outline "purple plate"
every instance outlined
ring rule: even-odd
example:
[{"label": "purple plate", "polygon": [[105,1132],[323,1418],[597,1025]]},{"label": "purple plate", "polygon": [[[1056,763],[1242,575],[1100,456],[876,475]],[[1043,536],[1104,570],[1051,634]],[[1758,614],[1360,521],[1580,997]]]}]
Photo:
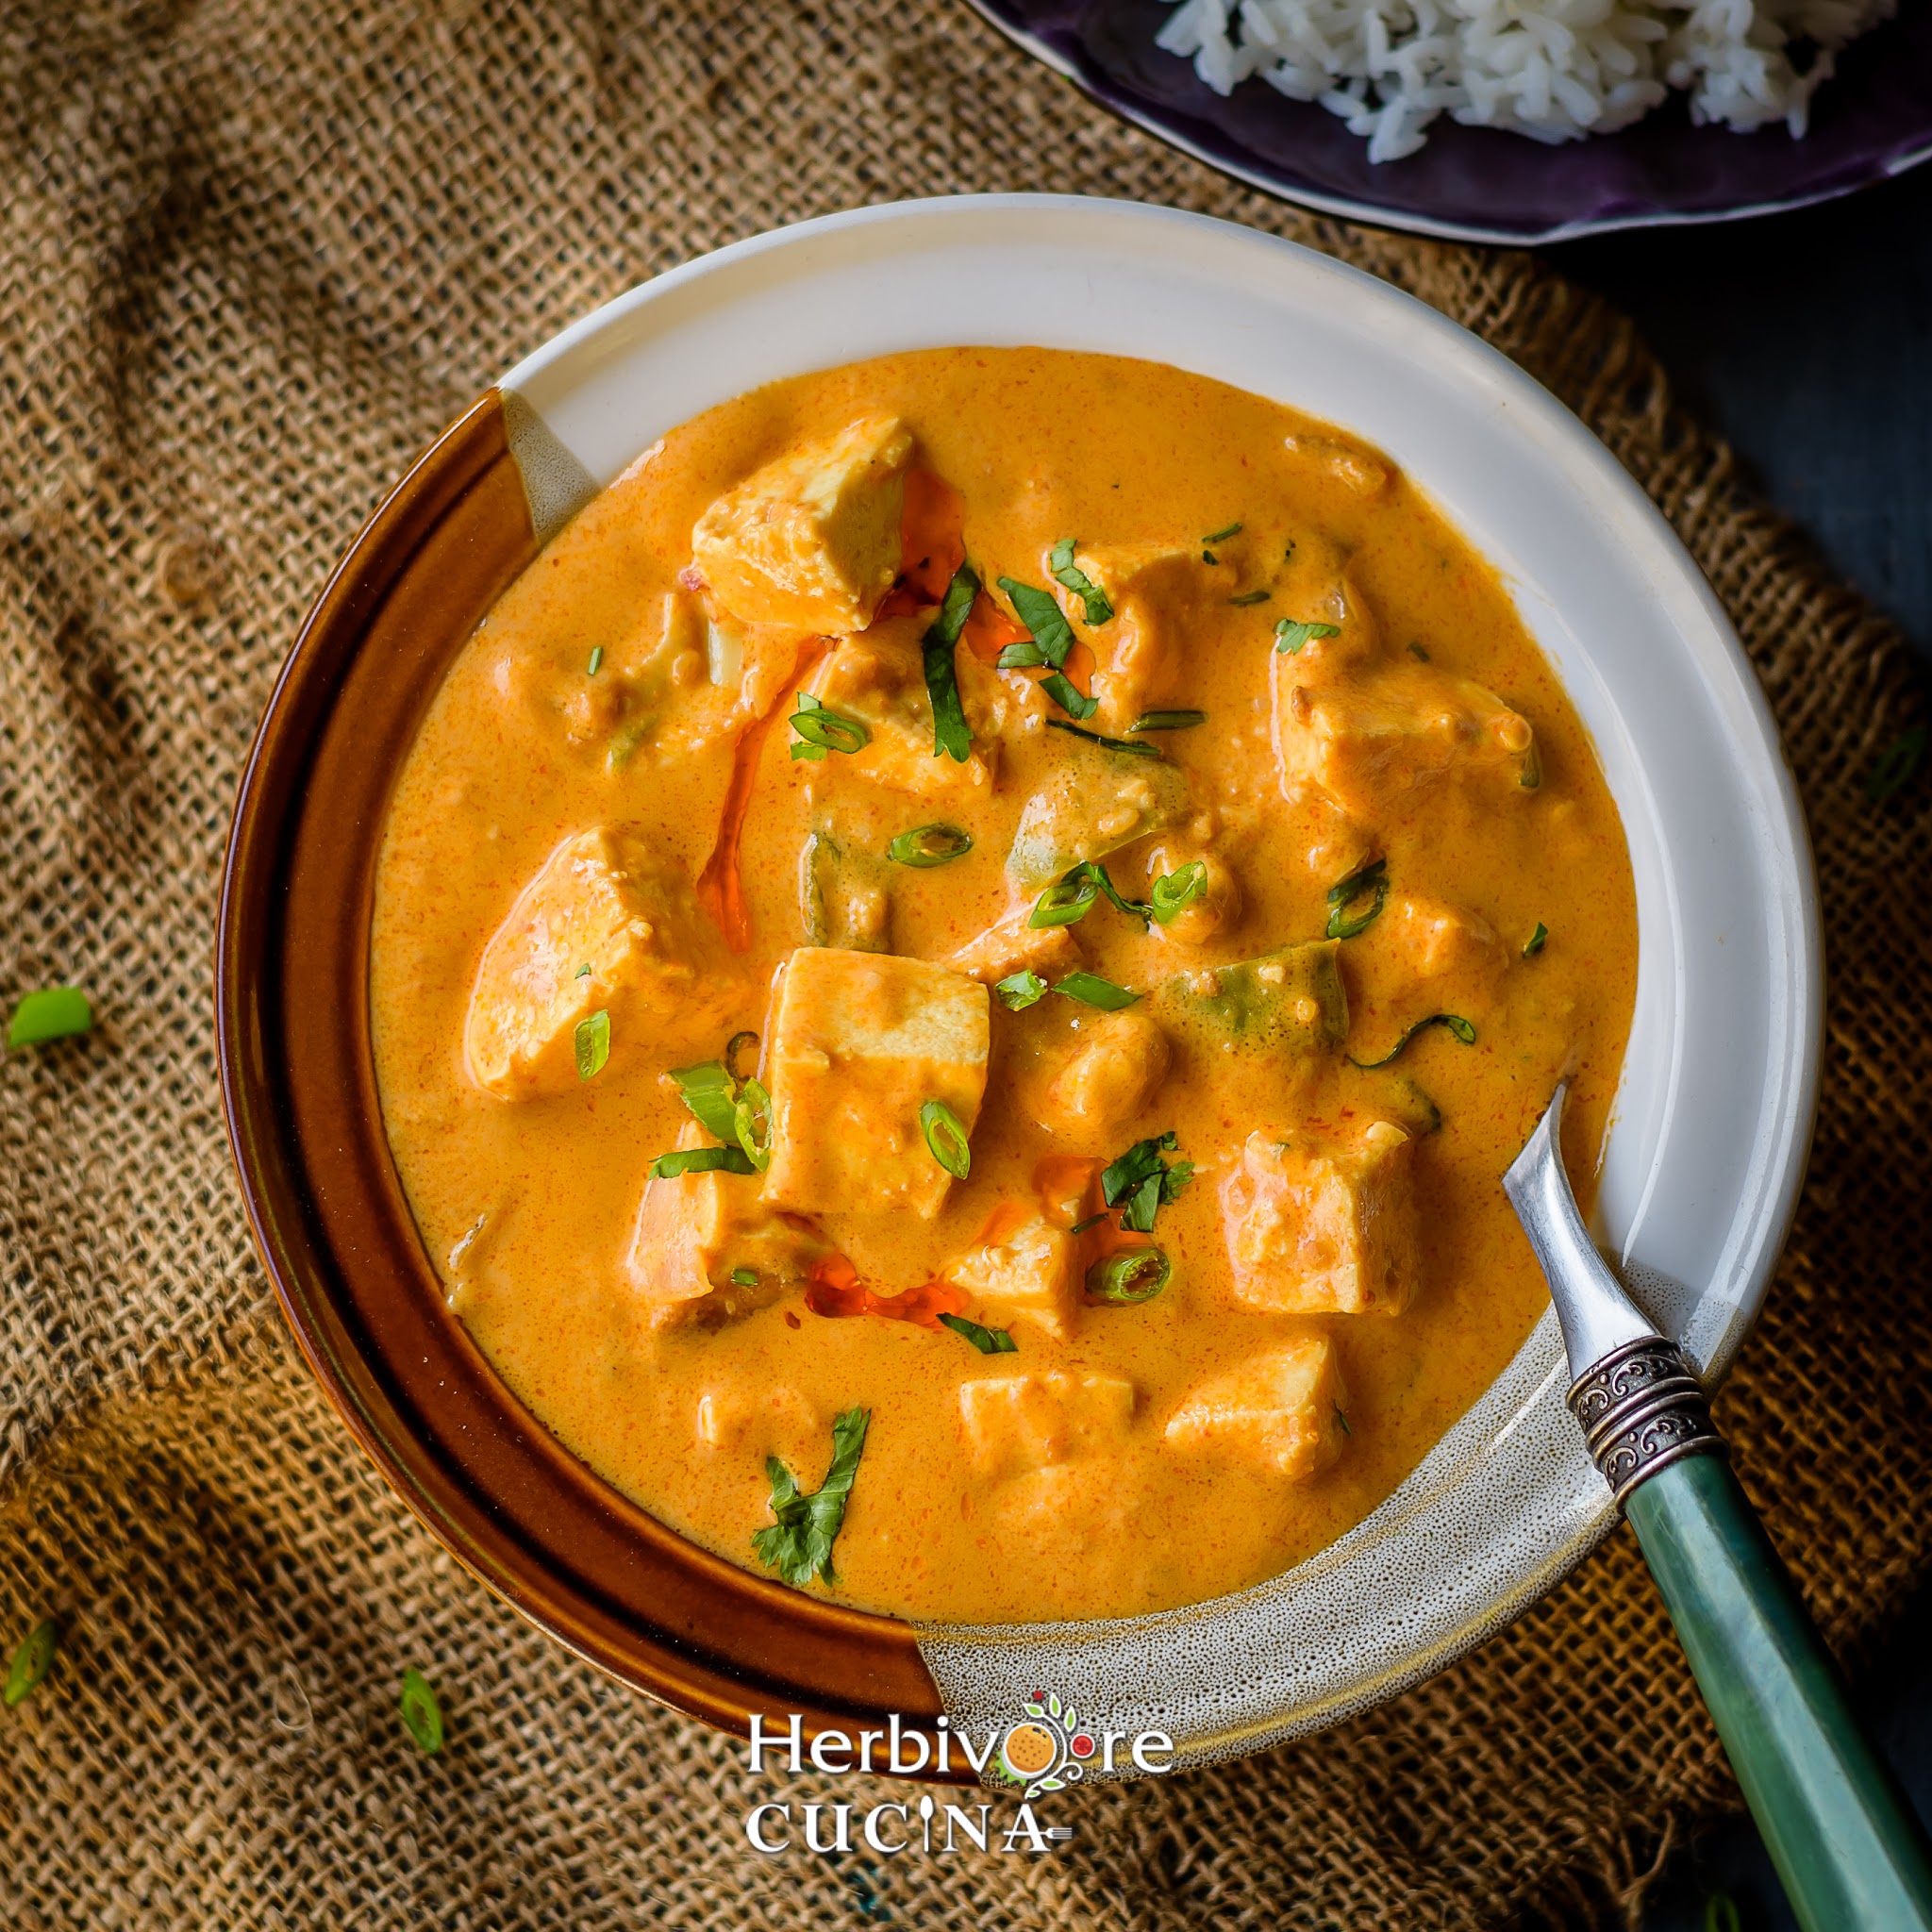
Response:
[{"label": "purple plate", "polygon": [[1445,238],[1527,245],[1625,227],[1740,218],[1815,203],[1873,184],[1932,157],[1932,6],[1906,4],[1900,16],[1852,43],[1813,100],[1809,134],[1794,142],[1780,125],[1747,134],[1693,125],[1680,98],[1619,132],[1553,148],[1518,135],[1437,119],[1425,148],[1403,160],[1371,165],[1366,142],[1318,104],[1292,102],[1255,78],[1224,100],[1196,77],[1191,61],[1159,51],[1154,37],[1173,10],[1157,0],[970,0],[1014,41],[1112,110],[1183,150],[1262,190],[1323,212]]}]

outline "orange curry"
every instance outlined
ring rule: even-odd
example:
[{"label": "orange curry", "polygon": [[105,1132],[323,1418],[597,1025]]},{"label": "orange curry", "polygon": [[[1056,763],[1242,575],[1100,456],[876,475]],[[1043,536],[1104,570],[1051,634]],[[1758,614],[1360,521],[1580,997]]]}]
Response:
[{"label": "orange curry", "polygon": [[373,1018],[384,1118],[405,1188],[453,1307],[524,1401],[586,1462],[682,1534],[765,1575],[921,1620],[1002,1621],[1125,1614],[1211,1598],[1281,1572],[1360,1521],[1404,1478],[1517,1349],[1545,1295],[1497,1182],[1566,1066],[1576,1066],[1572,1171],[1594,1172],[1633,1008],[1635,899],[1621,825],[1585,731],[1493,573],[1385,458],[1293,410],[1163,366],[1057,352],[958,349],[895,356],[774,385],[704,413],[655,445],[544,548],[456,659],[397,783],[379,868],[372,951]]}]

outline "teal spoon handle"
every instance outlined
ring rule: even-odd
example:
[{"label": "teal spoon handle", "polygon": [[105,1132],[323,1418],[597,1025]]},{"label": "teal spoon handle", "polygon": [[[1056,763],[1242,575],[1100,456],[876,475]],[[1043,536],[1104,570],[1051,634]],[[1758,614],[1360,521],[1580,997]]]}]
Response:
[{"label": "teal spoon handle", "polygon": [[1840,1674],[1727,1461],[1710,1454],[1694,1454],[1657,1468],[1627,1492],[1626,1510],[1741,1789],[1801,1926],[1815,1932],[1932,1932],[1932,1844],[1849,1706]]}]

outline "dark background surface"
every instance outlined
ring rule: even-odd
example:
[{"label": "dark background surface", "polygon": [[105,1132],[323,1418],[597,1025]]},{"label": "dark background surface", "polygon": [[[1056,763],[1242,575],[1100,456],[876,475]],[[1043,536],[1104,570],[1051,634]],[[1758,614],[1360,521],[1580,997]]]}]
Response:
[{"label": "dark background surface", "polygon": [[[1901,625],[1924,667],[1932,667],[1932,165],[1846,200],[1760,221],[1622,234],[1550,249],[1552,260],[1635,318],[1690,410],[1727,437],[1765,496],[1809,534],[1840,575]],[[1888,1643],[1855,1662],[1855,1696],[1923,1817],[1932,1819],[1932,1591],[1912,1603]],[[1748,1822],[1723,1828],[1673,1857],[1644,1919],[1645,1932],[1705,1932],[1711,1893],[1733,1898],[1743,1932],[1797,1932],[1770,1866]],[[1924,1187],[1928,1177],[1901,1172],[1899,1185]]]}]

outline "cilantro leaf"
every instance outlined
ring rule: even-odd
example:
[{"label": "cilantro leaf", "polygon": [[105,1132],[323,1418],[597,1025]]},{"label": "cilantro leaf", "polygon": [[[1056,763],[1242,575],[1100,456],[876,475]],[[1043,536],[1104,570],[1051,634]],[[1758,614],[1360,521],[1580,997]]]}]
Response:
[{"label": "cilantro leaf", "polygon": [[[1009,577],[998,578],[999,587],[1008,593],[1019,621],[1025,626],[1041,654],[1040,661],[1057,670],[1062,669],[1074,641],[1074,634],[1056,599],[1045,591]],[[1002,652],[1003,663],[1009,652]]]},{"label": "cilantro leaf", "polygon": [[933,714],[935,737],[934,757],[944,755],[962,764],[971,757],[972,740],[957,684],[956,648],[980,587],[978,578],[968,564],[962,563],[949,583],[939,615],[924,634],[923,641],[924,674]]},{"label": "cilantro leaf", "polygon": [[817,1492],[804,1495],[779,1457],[768,1457],[767,1471],[772,1486],[770,1505],[774,1524],[756,1532],[752,1540],[758,1557],[794,1587],[805,1588],[815,1574],[828,1584],[835,1582],[831,1560],[833,1543],[840,1531],[864,1446],[872,1411],[856,1407],[840,1413],[832,1423],[833,1455],[825,1478]]}]

